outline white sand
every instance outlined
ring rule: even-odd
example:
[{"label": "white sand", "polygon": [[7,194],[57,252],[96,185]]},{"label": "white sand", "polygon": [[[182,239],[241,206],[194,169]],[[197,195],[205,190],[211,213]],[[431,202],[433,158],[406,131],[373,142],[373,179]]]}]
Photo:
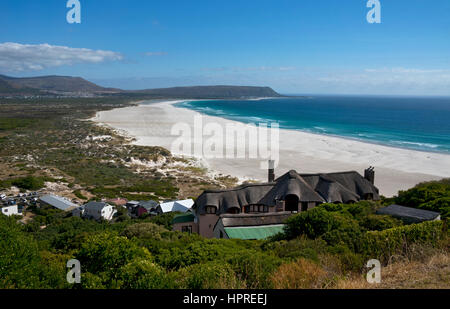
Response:
[{"label": "white sand", "polygon": [[[450,155],[422,152],[384,146],[346,139],[308,133],[292,130],[280,130],[280,158],[276,173],[277,177],[291,169],[304,173],[331,172],[355,170],[363,174],[364,169],[370,166],[374,166],[376,171],[376,186],[380,189],[380,193],[386,196],[391,196],[402,190],[410,188],[420,182],[450,177]],[[174,154],[189,155],[193,153],[171,149],[172,143],[180,136],[171,136],[171,129],[175,123],[187,123],[192,129],[195,115],[200,117],[200,113],[188,109],[173,107],[174,101],[141,105],[99,112],[92,120],[109,126],[136,138],[135,145],[161,146],[171,150]],[[223,174],[230,175],[244,179],[267,180],[267,170],[260,168],[261,159],[234,159],[220,158],[208,159],[202,158],[208,168]],[[217,123],[224,128],[228,124],[241,124],[237,122],[218,117],[202,115],[203,125],[210,123]]]}]

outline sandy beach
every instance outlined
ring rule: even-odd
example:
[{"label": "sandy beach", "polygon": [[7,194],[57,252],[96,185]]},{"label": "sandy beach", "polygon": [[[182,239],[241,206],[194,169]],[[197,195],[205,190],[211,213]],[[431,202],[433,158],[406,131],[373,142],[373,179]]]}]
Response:
[{"label": "sandy beach", "polygon": [[[376,186],[380,189],[380,193],[386,196],[391,196],[402,190],[410,188],[420,182],[450,177],[450,155],[416,151],[371,144],[353,140],[292,130],[279,130],[279,159],[275,174],[279,176],[289,170],[294,169],[301,173],[335,172],[340,171],[355,170],[363,174],[364,169],[374,165],[376,173]],[[170,134],[175,124],[193,127],[195,119],[201,117],[203,125],[212,124],[218,125],[224,128],[229,124],[239,125],[243,124],[227,119],[204,115],[188,109],[173,106],[176,101],[140,104],[142,105],[99,112],[92,120],[97,123],[109,126],[136,139],[134,143],[138,145],[153,146],[161,146],[171,150],[174,154],[192,156],[193,152],[174,150],[172,146],[179,136]],[[239,159],[231,158],[207,158],[197,155],[210,170],[226,175],[231,175],[244,180],[252,180],[267,181],[267,170],[261,168],[262,158],[254,159],[245,158]]]}]

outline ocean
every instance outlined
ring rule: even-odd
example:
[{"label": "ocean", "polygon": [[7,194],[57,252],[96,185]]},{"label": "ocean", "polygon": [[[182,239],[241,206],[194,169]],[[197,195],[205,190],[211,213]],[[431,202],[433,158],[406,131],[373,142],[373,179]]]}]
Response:
[{"label": "ocean", "polygon": [[257,100],[207,100],[183,102],[175,104],[175,106],[187,108],[212,116],[217,116],[246,123],[255,123],[276,122],[282,128],[353,139],[371,143],[416,150],[450,154],[450,98],[436,97],[393,97],[371,96],[313,96],[309,97],[275,98]]}]

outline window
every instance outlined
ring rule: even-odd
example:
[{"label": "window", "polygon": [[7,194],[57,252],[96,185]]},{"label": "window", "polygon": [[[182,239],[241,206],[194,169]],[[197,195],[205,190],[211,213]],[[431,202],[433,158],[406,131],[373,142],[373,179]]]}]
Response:
[{"label": "window", "polygon": [[222,236],[224,236],[222,231],[220,231],[220,239],[225,238]]},{"label": "window", "polygon": [[182,232],[190,233],[191,235],[192,231],[192,226],[182,226]]},{"label": "window", "polygon": [[216,207],[212,206],[207,206],[206,209],[206,213],[209,214],[216,214]]}]

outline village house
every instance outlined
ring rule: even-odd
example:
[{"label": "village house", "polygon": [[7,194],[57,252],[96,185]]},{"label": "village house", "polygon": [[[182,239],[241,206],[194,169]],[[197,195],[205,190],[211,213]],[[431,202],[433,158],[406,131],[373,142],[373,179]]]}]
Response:
[{"label": "village house", "polygon": [[158,203],[152,200],[148,200],[150,201],[130,201],[125,204],[126,209],[127,208],[129,216],[137,218],[145,214],[150,214],[155,215],[159,214],[157,213]]},{"label": "village house", "polygon": [[[323,203],[353,203],[362,200],[379,200],[379,190],[374,186],[375,174],[372,167],[365,171],[365,178],[355,171],[321,174],[300,174],[292,170],[275,180],[274,169],[269,169],[269,178],[267,183],[255,184],[245,184],[230,190],[214,190],[204,191],[197,199],[192,208],[194,219],[190,222],[179,223],[176,229],[183,229],[183,227],[190,227],[204,237],[213,238],[218,236],[216,232],[222,231],[223,235],[226,222],[231,221],[232,215],[238,216],[240,222],[247,222],[239,215],[246,214],[267,214],[263,216],[256,216],[251,220],[258,221],[277,213],[286,212],[293,214],[309,210]],[[223,214],[228,216],[220,218]],[[221,218],[222,223],[217,224]]]},{"label": "village house", "polygon": [[166,202],[159,204],[159,205],[156,209],[157,213],[160,214],[172,212],[180,212],[184,213],[189,211],[193,206],[195,202],[191,199],[185,199],[187,200],[182,200]]},{"label": "village house", "polygon": [[21,216],[23,215],[18,206],[19,205],[9,205],[11,206],[7,206],[1,207],[1,212],[3,215],[10,216],[17,215]]},{"label": "village house", "polygon": [[92,201],[82,206],[84,208],[82,216],[89,219],[100,220],[105,220],[109,221],[113,219],[114,214],[118,212],[117,211],[114,206],[108,204],[104,202],[98,202]]},{"label": "village house", "polygon": [[79,206],[80,205],[78,205],[63,197],[58,196],[49,194],[50,195],[45,195],[39,198],[38,201],[41,206],[50,206],[58,209],[64,211],[71,211]]}]

